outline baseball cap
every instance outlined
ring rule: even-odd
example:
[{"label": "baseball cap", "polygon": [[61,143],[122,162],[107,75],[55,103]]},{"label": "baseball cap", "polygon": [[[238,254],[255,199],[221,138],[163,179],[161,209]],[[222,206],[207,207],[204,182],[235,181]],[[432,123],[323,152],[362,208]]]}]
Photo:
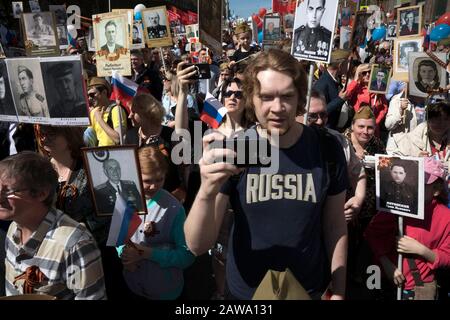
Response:
[{"label": "baseball cap", "polygon": [[427,184],[431,184],[435,182],[438,178],[445,179],[446,175],[443,163],[439,160],[437,160],[433,157],[427,157],[424,162],[425,178],[425,183]]}]

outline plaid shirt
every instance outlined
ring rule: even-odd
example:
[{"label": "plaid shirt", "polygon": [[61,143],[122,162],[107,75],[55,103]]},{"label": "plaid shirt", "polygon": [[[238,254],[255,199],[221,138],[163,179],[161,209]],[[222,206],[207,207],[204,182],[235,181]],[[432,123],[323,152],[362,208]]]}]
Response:
[{"label": "plaid shirt", "polygon": [[32,293],[48,294],[64,300],[73,299],[106,299],[102,262],[99,250],[94,239],[84,226],[76,222],[59,210],[51,208],[37,229],[25,244],[21,245],[21,230],[15,222],[10,225],[5,243],[6,249],[6,286],[6,295],[16,295],[23,294],[25,279],[14,281],[16,277],[21,276],[30,266],[37,266],[44,276],[43,280],[34,285]]}]

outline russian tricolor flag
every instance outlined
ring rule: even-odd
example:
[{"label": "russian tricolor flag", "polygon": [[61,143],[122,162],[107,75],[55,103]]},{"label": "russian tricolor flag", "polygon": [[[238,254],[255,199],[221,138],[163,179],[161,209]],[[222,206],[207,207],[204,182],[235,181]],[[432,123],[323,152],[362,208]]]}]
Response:
[{"label": "russian tricolor flag", "polygon": [[227,112],[227,110],[213,95],[208,92],[205,99],[204,104],[203,110],[201,114],[200,119],[206,123],[212,128],[217,129],[220,125],[223,119]]},{"label": "russian tricolor flag", "polygon": [[128,104],[138,92],[138,84],[120,75],[117,71],[113,71],[112,76],[112,94],[110,99],[114,101],[118,99],[121,101],[121,105],[128,108]]},{"label": "russian tricolor flag", "polygon": [[107,241],[107,246],[111,246],[116,247],[123,245],[131,238],[138,228],[142,221],[142,220],[136,212],[135,209],[127,205],[124,199],[118,193],[117,196]]}]

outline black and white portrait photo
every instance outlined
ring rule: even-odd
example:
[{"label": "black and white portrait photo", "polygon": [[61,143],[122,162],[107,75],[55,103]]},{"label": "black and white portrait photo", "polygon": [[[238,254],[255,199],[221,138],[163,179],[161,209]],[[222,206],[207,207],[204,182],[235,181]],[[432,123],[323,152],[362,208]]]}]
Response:
[{"label": "black and white portrait photo", "polygon": [[39,1],[37,0],[29,0],[29,3],[30,9],[32,13],[41,12],[41,7],[40,9]]},{"label": "black and white portrait photo", "polygon": [[143,27],[142,23],[139,21],[135,21],[133,25],[132,32],[132,49],[137,49],[144,48],[145,46],[144,36]]},{"label": "black and white portrait photo", "polygon": [[17,19],[20,19],[21,15],[23,11],[23,2],[12,2],[12,5],[13,17]]},{"label": "black and white portrait photo", "polygon": [[352,30],[351,27],[347,26],[342,26],[340,29],[340,49],[344,49],[346,50],[350,49],[350,43]]},{"label": "black and white portrait photo", "polygon": [[172,45],[172,41],[171,37],[169,20],[167,15],[166,6],[162,6],[158,7],[155,7],[142,10],[142,19],[144,26],[145,41],[149,47],[155,47]]},{"label": "black and white portrait photo", "polygon": [[378,65],[372,65],[371,70],[370,82],[369,87],[369,91],[374,93],[378,93],[385,94],[389,86],[389,82],[391,73],[391,68],[389,67],[382,67]]},{"label": "black and white portrait photo", "polygon": [[26,59],[23,58],[19,59],[8,59],[6,60],[8,71],[14,102],[20,122],[33,123],[49,124],[49,115],[47,99],[46,97],[39,58],[30,58]]},{"label": "black and white portrait photo", "polygon": [[5,60],[0,60],[0,121],[4,121],[17,122],[17,113],[15,109],[12,94],[8,76],[6,63]]},{"label": "black and white portrait photo", "polygon": [[[108,13],[93,15],[93,23],[95,48],[96,54],[97,76],[101,77],[108,76],[112,76],[113,71],[117,71],[123,76],[131,75],[130,46],[128,32],[128,13]],[[87,40],[92,40],[92,36],[91,38]]]},{"label": "black and white portrait photo", "polygon": [[423,219],[424,213],[423,209],[424,197],[424,179],[423,158],[397,157],[382,155],[376,155],[376,160],[375,164],[376,170],[376,181],[377,209],[383,211],[405,216]]},{"label": "black and white portrait photo", "polygon": [[397,14],[398,20],[397,25],[398,35],[399,37],[406,36],[412,36],[419,35],[421,31],[422,15],[422,5],[418,5],[420,6],[415,6],[400,8],[397,9]]},{"label": "black and white portrait photo", "polygon": [[293,32],[295,16],[294,14],[289,13],[283,15],[283,27],[285,32]]},{"label": "black and white portrait photo", "polygon": [[296,9],[295,16],[293,40],[291,53],[295,58],[313,61],[329,63],[331,56],[331,52],[333,45],[332,40],[334,37],[334,33],[337,14],[338,2],[334,1],[316,0],[305,0]]},{"label": "black and white portrait photo", "polygon": [[56,20],[56,25],[59,26],[63,25],[67,26],[67,17],[66,6],[64,5],[49,5],[49,11],[54,12]]},{"label": "black and white portrait photo", "polygon": [[56,27],[59,41],[60,49],[64,49],[68,47],[68,41],[67,30],[66,26],[62,25]]},{"label": "black and white portrait photo", "polygon": [[[429,92],[436,89],[446,87],[446,72],[444,68],[434,61],[425,53],[410,53],[409,56],[409,94],[418,97],[427,97]],[[446,64],[446,57],[445,53],[434,53],[438,58]]]},{"label": "black and white portrait photo", "polygon": [[387,27],[386,35],[386,39],[388,40],[392,40],[396,38],[397,36],[397,23],[395,22],[391,23],[389,23]]},{"label": "black and white portrait photo", "polygon": [[280,40],[281,34],[281,21],[279,16],[272,16],[266,15],[264,18],[263,40],[263,42],[272,42],[278,40]]},{"label": "black and white portrait photo", "polygon": [[423,39],[422,37],[399,39],[396,39],[394,43],[394,73],[404,73],[404,77],[408,78],[407,74],[409,70],[409,53],[422,52],[422,47]]},{"label": "black and white portrait photo", "polygon": [[371,15],[372,14],[365,11],[358,11],[355,16],[355,19],[353,25],[351,41],[351,46],[360,46],[365,43],[365,40],[367,32],[368,27],[367,26],[367,21]]},{"label": "black and white portrait photo", "polygon": [[89,27],[88,36],[88,51],[94,52],[96,51],[95,46],[96,46],[95,41],[94,31],[92,26]]},{"label": "black and white portrait photo", "polygon": [[80,56],[71,56],[67,57],[41,58],[41,68],[45,85],[45,89],[48,100],[49,112],[51,119],[51,124],[56,125],[89,125],[89,118],[86,94],[83,87],[82,64]]},{"label": "black and white portrait photo", "polygon": [[3,48],[2,44],[0,42],[0,59],[2,59],[6,57],[6,55]]},{"label": "black and white portrait photo", "polygon": [[113,213],[117,197],[122,197],[125,202],[140,213],[146,213],[146,206],[142,191],[143,191],[140,169],[137,158],[137,152],[135,146],[117,146],[115,147],[89,148],[83,149],[85,164],[97,215],[112,215]]},{"label": "black and white portrait photo", "polygon": [[198,24],[194,24],[190,25],[186,25],[185,28],[186,33],[186,37],[188,40],[189,41],[191,39],[200,37],[199,36],[199,29]]},{"label": "black and white portrait photo", "polygon": [[37,13],[23,13],[23,22],[25,33],[25,47],[29,55],[51,55],[59,53],[59,45],[56,28],[54,12],[39,12]]}]

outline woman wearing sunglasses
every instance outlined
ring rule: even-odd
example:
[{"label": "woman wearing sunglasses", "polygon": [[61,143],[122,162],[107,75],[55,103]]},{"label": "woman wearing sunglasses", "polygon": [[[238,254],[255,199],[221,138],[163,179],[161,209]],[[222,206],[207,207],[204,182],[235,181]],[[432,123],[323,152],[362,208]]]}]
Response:
[{"label": "woman wearing sunglasses", "polygon": [[372,109],[376,122],[376,135],[379,136],[380,123],[382,122],[386,115],[388,110],[388,103],[384,94],[380,94],[369,92],[370,74],[371,68],[370,64],[365,63],[358,66],[356,70],[354,80],[348,85],[347,92],[347,96],[350,106],[353,106],[355,112],[358,112],[362,104],[368,104]]}]

